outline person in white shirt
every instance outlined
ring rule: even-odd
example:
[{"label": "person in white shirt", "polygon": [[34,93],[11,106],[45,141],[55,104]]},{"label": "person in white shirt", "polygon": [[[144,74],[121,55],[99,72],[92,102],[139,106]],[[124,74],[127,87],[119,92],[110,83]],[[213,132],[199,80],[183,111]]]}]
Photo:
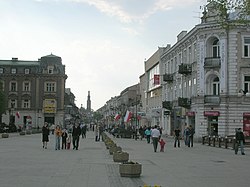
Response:
[{"label": "person in white shirt", "polygon": [[154,150],[155,153],[157,151],[158,141],[159,143],[160,132],[157,128],[156,124],[155,127],[151,130],[151,134]]}]

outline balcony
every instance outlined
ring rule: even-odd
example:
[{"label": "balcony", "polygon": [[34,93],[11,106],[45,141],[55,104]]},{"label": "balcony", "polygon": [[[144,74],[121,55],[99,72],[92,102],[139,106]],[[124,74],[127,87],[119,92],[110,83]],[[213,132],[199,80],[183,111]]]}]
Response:
[{"label": "balcony", "polygon": [[172,110],[172,102],[170,101],[163,101],[162,103],[162,107],[169,110]]},{"label": "balcony", "polygon": [[187,98],[183,98],[179,97],[178,100],[178,106],[179,106],[189,109],[191,106],[191,99]]},{"label": "balcony", "polygon": [[168,82],[173,82],[173,74],[164,74],[163,77],[163,81]]},{"label": "balcony", "polygon": [[204,103],[210,105],[219,105],[220,103],[220,96],[218,95],[205,95],[204,98]]},{"label": "balcony", "polygon": [[190,64],[182,64],[178,66],[180,67],[179,68],[178,73],[181,74],[187,75],[192,73],[192,68]]},{"label": "balcony", "polygon": [[205,57],[204,68],[220,68],[221,66],[221,61],[220,57],[207,57],[206,59]]}]

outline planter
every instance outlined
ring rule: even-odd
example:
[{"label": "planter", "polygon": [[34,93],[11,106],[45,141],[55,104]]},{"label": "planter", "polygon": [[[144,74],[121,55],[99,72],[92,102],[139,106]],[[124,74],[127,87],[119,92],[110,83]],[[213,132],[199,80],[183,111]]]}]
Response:
[{"label": "planter", "polygon": [[116,151],[118,152],[114,152],[113,155],[113,161],[116,162],[127,162],[129,159],[129,154],[126,152]]},{"label": "planter", "polygon": [[25,135],[25,132],[23,131],[18,134],[22,135]]},{"label": "planter", "polygon": [[2,138],[9,138],[9,134],[7,133],[3,133],[2,136]]},{"label": "planter", "polygon": [[142,165],[138,163],[134,162],[125,162],[127,163],[123,163],[119,165],[119,172],[121,177],[132,177],[132,178],[136,177],[140,177],[142,170]]},{"label": "planter", "polygon": [[32,134],[31,130],[27,130],[26,133],[26,135],[31,135]]},{"label": "planter", "polygon": [[111,146],[109,149],[110,156],[111,155],[113,155],[113,153],[118,151],[122,151],[122,148],[118,146]]}]

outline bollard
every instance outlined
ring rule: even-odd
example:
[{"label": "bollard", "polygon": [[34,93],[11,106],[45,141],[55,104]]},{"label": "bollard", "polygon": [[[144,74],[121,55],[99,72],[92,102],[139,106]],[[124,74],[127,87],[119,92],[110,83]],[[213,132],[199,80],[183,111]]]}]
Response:
[{"label": "bollard", "polygon": [[211,143],[211,137],[209,135],[208,140],[208,144],[210,147]]},{"label": "bollard", "polygon": [[203,136],[202,139],[202,143],[204,146],[205,142],[205,136]]},{"label": "bollard", "polygon": [[234,137],[233,140],[233,150],[235,150],[236,142],[236,137]]},{"label": "bollard", "polygon": [[213,147],[215,147],[215,136],[213,136]]},{"label": "bollard", "polygon": [[228,146],[228,139],[226,135],[225,140],[225,147],[227,150]]},{"label": "bollard", "polygon": [[219,135],[218,140],[218,146],[221,147],[221,137]]}]

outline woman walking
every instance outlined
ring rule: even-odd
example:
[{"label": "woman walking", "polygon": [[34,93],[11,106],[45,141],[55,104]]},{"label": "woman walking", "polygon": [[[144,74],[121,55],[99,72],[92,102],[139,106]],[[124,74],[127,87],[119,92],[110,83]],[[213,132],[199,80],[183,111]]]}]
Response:
[{"label": "woman walking", "polygon": [[54,132],[55,136],[55,150],[60,150],[60,138],[62,134],[62,133],[61,129],[59,125],[57,125]]},{"label": "woman walking", "polygon": [[49,140],[48,135],[49,137],[49,130],[47,122],[45,122],[43,127],[42,128],[42,136],[43,148],[47,149],[47,143]]}]

